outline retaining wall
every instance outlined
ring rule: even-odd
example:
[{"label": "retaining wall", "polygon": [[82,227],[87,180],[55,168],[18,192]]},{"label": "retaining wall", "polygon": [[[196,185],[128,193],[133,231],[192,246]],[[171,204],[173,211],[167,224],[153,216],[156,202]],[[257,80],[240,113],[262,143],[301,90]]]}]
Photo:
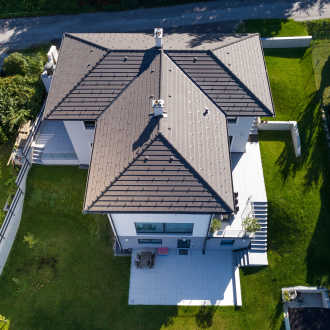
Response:
[{"label": "retaining wall", "polygon": [[296,37],[279,37],[265,38],[261,38],[261,41],[263,48],[300,48],[309,47],[311,43],[312,39],[312,36],[298,36]]},{"label": "retaining wall", "polygon": [[257,126],[258,130],[265,131],[290,131],[295,152],[296,157],[299,157],[301,154],[301,145],[299,133],[298,126],[296,121],[269,121],[265,122],[259,122]]}]

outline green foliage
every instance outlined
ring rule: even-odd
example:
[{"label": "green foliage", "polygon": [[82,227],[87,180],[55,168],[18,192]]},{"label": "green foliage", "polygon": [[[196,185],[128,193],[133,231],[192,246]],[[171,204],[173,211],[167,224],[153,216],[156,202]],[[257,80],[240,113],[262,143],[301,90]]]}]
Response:
[{"label": "green foliage", "polygon": [[122,9],[130,9],[137,8],[139,5],[139,0],[122,0],[120,1]]},{"label": "green foliage", "polygon": [[323,94],[323,104],[325,108],[325,109],[330,110],[330,86],[329,86],[325,88]]},{"label": "green foliage", "polygon": [[244,228],[247,232],[254,233],[260,229],[261,228],[259,222],[258,224],[258,220],[256,218],[248,217],[243,220],[242,224]]},{"label": "green foliage", "polygon": [[7,141],[9,137],[13,136],[20,125],[27,120],[34,117],[40,110],[45,92],[40,77],[46,56],[46,49],[41,46],[43,53],[37,49],[33,49],[30,54],[26,55],[19,53],[14,53],[8,56],[5,60],[3,70],[7,77],[0,77],[0,120],[1,124],[0,129],[0,143]]},{"label": "green foliage", "polygon": [[330,39],[330,19],[323,19],[321,20],[316,20],[308,21],[305,23],[307,27],[308,33],[308,34],[313,36],[313,39]]},{"label": "green foliage", "polygon": [[16,74],[23,75],[27,74],[28,70],[28,64],[26,59],[21,53],[15,52],[5,58],[3,63],[2,70],[5,76],[9,76],[16,75]]},{"label": "green foliage", "polygon": [[221,220],[217,218],[213,218],[211,222],[210,229],[211,233],[213,233],[221,229]]},{"label": "green foliage", "polygon": [[27,244],[29,248],[33,248],[38,242],[38,241],[34,236],[33,234],[29,233],[27,233],[24,237],[23,241]]},{"label": "green foliage", "polygon": [[10,322],[9,320],[5,318],[6,317],[0,314],[0,330],[9,330]]}]

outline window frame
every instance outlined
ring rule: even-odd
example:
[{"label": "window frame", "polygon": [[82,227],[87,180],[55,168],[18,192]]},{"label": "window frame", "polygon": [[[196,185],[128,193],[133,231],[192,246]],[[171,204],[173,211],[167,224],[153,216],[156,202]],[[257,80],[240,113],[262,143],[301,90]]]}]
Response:
[{"label": "window frame", "polygon": [[[177,223],[171,222],[173,223],[167,222],[169,223],[157,222],[134,222],[136,233],[138,235],[148,235],[153,234],[158,235],[156,234],[175,235],[187,235],[191,236],[193,233],[194,227],[194,223],[184,223],[186,222]],[[169,224],[180,224],[191,225],[191,231],[184,231],[186,232],[180,231],[170,231],[170,232],[166,230],[166,225]],[[148,231],[142,230],[142,231],[138,229],[138,226],[142,224],[157,224],[157,225],[161,224],[162,228],[162,230],[160,231]]]},{"label": "window frame", "polygon": [[237,124],[238,120],[238,117],[230,116],[226,118],[228,119],[227,120],[228,124],[232,124],[233,125]]}]

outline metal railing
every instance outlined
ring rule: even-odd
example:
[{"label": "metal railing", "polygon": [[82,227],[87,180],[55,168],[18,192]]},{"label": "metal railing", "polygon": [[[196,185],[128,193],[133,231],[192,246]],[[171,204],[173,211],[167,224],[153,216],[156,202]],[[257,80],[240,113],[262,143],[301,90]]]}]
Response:
[{"label": "metal railing", "polygon": [[31,163],[29,162],[27,158],[25,158],[24,162],[18,174],[15,182],[18,187],[20,187],[20,183],[21,184],[24,177],[26,173],[30,168],[31,167]]},{"label": "metal railing", "polygon": [[16,207],[22,196],[24,197],[24,193],[23,192],[19,187],[16,192],[12,202],[10,205],[9,209],[6,214],[4,221],[0,229],[0,243],[5,238],[5,234],[9,224],[12,218],[15,214],[15,211]]},{"label": "metal railing", "polygon": [[23,155],[27,160],[27,157],[29,154],[33,139],[35,135],[38,130],[41,123],[44,110],[45,106],[45,103],[44,103],[31,129],[25,145],[23,151]]},{"label": "metal railing", "polygon": [[212,237],[217,238],[217,237],[221,238],[225,237],[236,238],[242,238],[246,236],[246,231],[243,229],[236,229],[238,230],[232,229],[223,229],[225,230],[220,230],[216,232],[212,235]]},{"label": "metal railing", "polygon": [[254,217],[254,212],[252,204],[252,196],[253,195],[249,196],[244,209],[242,212],[241,217],[242,221],[248,217]]}]

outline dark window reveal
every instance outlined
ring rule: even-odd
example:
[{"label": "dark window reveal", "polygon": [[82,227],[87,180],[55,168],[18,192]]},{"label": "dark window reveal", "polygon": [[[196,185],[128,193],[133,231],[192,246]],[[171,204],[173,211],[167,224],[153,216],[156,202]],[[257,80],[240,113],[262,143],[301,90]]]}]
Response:
[{"label": "dark window reveal", "polygon": [[235,241],[236,240],[230,240],[222,239],[220,244],[223,245],[233,245]]},{"label": "dark window reveal", "polygon": [[228,117],[227,120],[229,124],[236,124],[237,122],[237,117]]},{"label": "dark window reveal", "polygon": [[86,129],[95,129],[95,121],[84,121],[85,130]]},{"label": "dark window reveal", "polygon": [[138,243],[141,244],[156,244],[160,245],[162,244],[162,240],[160,239],[138,239]]}]

